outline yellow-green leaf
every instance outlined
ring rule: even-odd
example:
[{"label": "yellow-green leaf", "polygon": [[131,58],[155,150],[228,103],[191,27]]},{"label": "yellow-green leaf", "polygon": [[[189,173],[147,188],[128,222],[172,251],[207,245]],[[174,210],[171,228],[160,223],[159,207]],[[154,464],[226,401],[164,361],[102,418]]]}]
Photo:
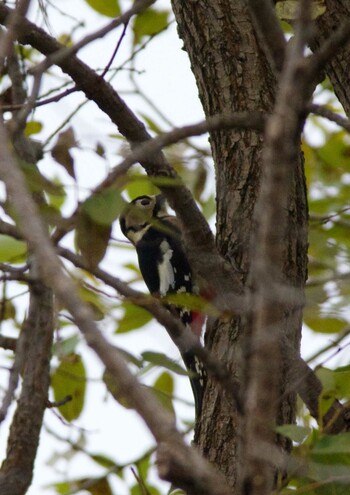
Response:
[{"label": "yellow-green leaf", "polygon": [[160,32],[165,29],[168,25],[168,18],[169,12],[165,10],[157,10],[150,8],[136,16],[133,27],[134,35],[134,44],[138,44],[144,36],[149,36],[154,35]]},{"label": "yellow-green leaf", "polygon": [[105,16],[110,17],[116,17],[120,15],[121,11],[120,6],[118,0],[85,0],[87,4],[91,7],[97,12]]},{"label": "yellow-green leaf", "polygon": [[0,262],[12,262],[16,261],[16,258],[21,258],[25,255],[27,251],[27,247],[25,242],[15,239],[9,236],[0,234]]},{"label": "yellow-green leaf", "polygon": [[149,362],[154,365],[163,367],[180,375],[184,375],[188,376],[188,372],[184,370],[181,366],[174,361],[167,357],[164,353],[146,351],[141,354],[144,360]]},{"label": "yellow-green leaf", "polygon": [[82,209],[91,219],[94,223],[109,227],[120,214],[125,207],[125,203],[120,194],[120,192],[114,189],[108,189],[92,195],[82,204]]},{"label": "yellow-green leaf", "polygon": [[9,300],[4,300],[6,301],[1,300],[0,303],[0,311],[1,319],[4,320],[10,319],[14,319],[16,315],[16,308],[13,303]]},{"label": "yellow-green leaf", "polygon": [[156,380],[153,386],[152,390],[155,395],[161,404],[170,412],[174,413],[174,409],[172,399],[174,388],[174,381],[172,376],[167,372],[163,372]]},{"label": "yellow-green leaf", "polygon": [[53,389],[55,401],[59,402],[70,396],[71,400],[59,407],[59,410],[62,415],[67,421],[71,421],[79,417],[83,409],[85,396],[86,382],[86,376],[85,367],[79,354],[71,353],[63,358],[59,366],[53,374],[51,378],[51,384]]},{"label": "yellow-green leaf", "polygon": [[42,128],[43,127],[41,122],[37,121],[28,121],[26,124],[25,130],[25,134],[27,137],[34,134],[41,132]]},{"label": "yellow-green leaf", "polygon": [[117,329],[115,333],[126,333],[140,328],[146,325],[152,319],[152,315],[148,311],[129,302],[125,302],[123,305],[124,309],[124,313],[123,317],[119,320]]}]

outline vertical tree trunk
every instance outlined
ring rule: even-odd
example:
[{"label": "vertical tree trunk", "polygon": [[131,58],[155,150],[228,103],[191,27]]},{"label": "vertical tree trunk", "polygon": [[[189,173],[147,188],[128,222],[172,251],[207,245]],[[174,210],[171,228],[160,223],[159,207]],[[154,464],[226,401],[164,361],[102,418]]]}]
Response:
[{"label": "vertical tree trunk", "polygon": [[[271,112],[273,108],[276,80],[267,59],[259,46],[245,0],[232,1],[228,0],[203,0],[199,2],[186,2],[182,0],[172,0],[180,37],[189,56],[206,116],[237,111],[256,110]],[[212,132],[210,139],[216,172],[217,220],[217,245],[220,252],[241,274],[245,282],[250,264],[250,241],[253,228],[253,212],[259,190],[263,136],[255,131],[232,131]],[[223,472],[232,488],[236,486],[240,456],[239,438],[244,433],[244,423],[225,399],[217,386],[209,381],[206,392],[203,414],[197,428],[195,439],[201,451]],[[288,211],[289,224],[284,259],[284,273],[290,284],[302,288],[306,280],[307,252],[307,237],[306,233],[307,211],[306,187],[301,158],[295,165],[292,190]],[[230,322],[219,321],[206,330],[206,344],[243,382],[244,389],[246,340],[249,336],[249,318],[233,317]],[[296,349],[300,347],[301,308],[292,308],[286,315],[282,330]],[[276,419],[278,423],[292,423],[295,417],[295,392],[290,392],[284,396]],[[281,374],[281,396],[288,388],[285,369]]]}]

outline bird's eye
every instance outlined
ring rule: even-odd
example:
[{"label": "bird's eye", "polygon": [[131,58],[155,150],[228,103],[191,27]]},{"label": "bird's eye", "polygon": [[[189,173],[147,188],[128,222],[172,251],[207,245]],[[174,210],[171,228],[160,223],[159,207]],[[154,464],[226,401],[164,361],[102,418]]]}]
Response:
[{"label": "bird's eye", "polygon": [[150,204],[150,200],[149,198],[145,198],[143,199],[142,199],[140,203],[141,203],[142,206],[146,206]]}]

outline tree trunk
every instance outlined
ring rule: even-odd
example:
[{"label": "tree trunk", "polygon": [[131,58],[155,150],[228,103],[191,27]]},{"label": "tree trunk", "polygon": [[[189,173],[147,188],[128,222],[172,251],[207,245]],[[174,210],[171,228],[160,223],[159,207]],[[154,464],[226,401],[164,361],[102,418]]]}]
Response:
[{"label": "tree trunk", "polygon": [[[337,50],[335,54],[326,66],[326,72],[333,87],[335,93],[343,107],[348,117],[350,116],[350,87],[349,83],[350,61],[350,43],[343,46],[340,50]],[[316,19],[316,34],[311,44],[312,51],[316,51],[323,42],[328,39],[331,34],[350,16],[350,3],[346,0],[326,0],[326,9],[325,13]]]},{"label": "tree trunk", "polygon": [[[274,74],[257,40],[245,0],[233,2],[226,0],[204,0],[200,2],[185,2],[181,0],[172,0],[173,7],[178,25],[179,34],[183,41],[196,79],[200,97],[206,116],[237,111],[259,110],[270,113],[273,108],[276,85]],[[217,191],[217,245],[220,252],[241,275],[244,282],[247,278],[250,264],[250,246],[253,223],[253,213],[260,182],[262,157],[263,135],[255,131],[232,131],[213,132],[209,137],[215,165]],[[206,391],[202,416],[197,427],[195,440],[203,454],[224,473],[230,485],[234,488],[239,474],[240,442],[244,429],[244,422],[225,399],[218,385],[209,381]],[[292,194],[289,200],[288,217],[289,224],[283,267],[284,275],[292,286],[302,289],[305,283],[307,266],[307,200],[302,158],[295,165],[293,177]],[[206,344],[213,352],[241,380],[244,391],[246,352],[249,347],[249,315],[245,317],[234,317],[229,321],[218,321],[208,327],[206,334]],[[281,373],[280,395],[291,389],[281,400],[277,423],[292,423],[295,419],[295,392],[287,385],[286,368]],[[285,316],[281,329],[295,349],[299,349],[301,321],[301,308],[291,307]]]}]

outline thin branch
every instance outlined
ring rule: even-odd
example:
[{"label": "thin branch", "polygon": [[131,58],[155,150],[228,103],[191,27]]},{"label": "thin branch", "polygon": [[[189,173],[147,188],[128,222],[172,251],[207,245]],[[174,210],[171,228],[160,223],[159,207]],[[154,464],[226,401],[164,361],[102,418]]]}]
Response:
[{"label": "thin branch", "polygon": [[[49,104],[59,102],[60,100],[73,93],[79,91],[79,89],[75,86],[72,88],[70,88],[52,97],[36,101],[34,106],[35,108]],[[25,105],[26,104],[14,104],[10,105],[6,105],[0,106],[0,110],[4,112],[9,111],[13,111],[22,109]]]},{"label": "thin branch", "polygon": [[103,79],[110,68],[115,58],[123,40],[125,36],[128,25],[128,23],[127,21],[124,25],[122,32],[116,46],[110,59],[108,63],[100,76]]},{"label": "thin branch", "polygon": [[291,193],[294,170],[298,162],[299,140],[306,108],[314,86],[307,82],[304,60],[304,50],[309,37],[310,19],[310,0],[300,2],[300,11],[294,41],[287,46],[286,58],[273,113],[268,120],[266,127],[262,177],[260,193],[255,206],[255,220],[257,228],[251,244],[252,258],[249,280],[251,288],[252,328],[247,345],[249,349],[248,354],[245,410],[246,414],[245,459],[244,457],[243,491],[248,492],[252,495],[266,495],[272,492],[275,470],[268,459],[260,459],[256,451],[256,442],[274,443],[275,438],[271,426],[276,420],[282,365],[282,355],[281,328],[287,313],[300,310],[286,300],[277,305],[272,301],[277,300],[280,284],[286,283],[283,274],[284,254],[286,234],[288,227],[288,203]]},{"label": "thin branch", "polygon": [[[112,185],[121,177],[123,176],[132,165],[138,162],[148,161],[155,154],[160,151],[165,147],[176,143],[190,137],[198,136],[218,130],[235,129],[255,129],[263,132],[265,124],[265,115],[260,112],[237,112],[232,114],[227,114],[215,115],[197,123],[175,128],[168,132],[163,133],[136,146],[134,146],[132,151],[120,164],[116,166],[95,190],[96,192]],[[174,181],[178,180],[180,186],[180,179],[174,176]]]},{"label": "thin branch", "polygon": [[309,111],[314,114],[329,120],[335,123],[349,132],[350,132],[350,121],[349,119],[342,116],[333,112],[326,107],[322,105],[315,104],[311,104],[310,106],[309,104]]},{"label": "thin branch", "polygon": [[325,346],[317,351],[315,353],[308,357],[306,361],[309,363],[315,360],[325,353],[337,346],[350,334],[350,326],[348,326],[339,334],[337,338],[332,340],[327,346]]},{"label": "thin branch", "polygon": [[16,351],[17,342],[17,339],[12,337],[7,337],[3,335],[0,335],[0,347],[6,350]]},{"label": "thin branch", "polygon": [[156,0],[137,0],[132,7],[123,14],[95,32],[85,36],[84,38],[77,42],[73,46],[63,47],[60,50],[49,56],[46,59],[30,71],[33,73],[38,73],[43,74],[47,69],[53,65],[59,65],[65,59],[70,58],[83,48],[95,40],[100,39],[107,35],[109,32],[122,25],[127,25],[130,19],[134,16],[142,12],[154,3]]}]

